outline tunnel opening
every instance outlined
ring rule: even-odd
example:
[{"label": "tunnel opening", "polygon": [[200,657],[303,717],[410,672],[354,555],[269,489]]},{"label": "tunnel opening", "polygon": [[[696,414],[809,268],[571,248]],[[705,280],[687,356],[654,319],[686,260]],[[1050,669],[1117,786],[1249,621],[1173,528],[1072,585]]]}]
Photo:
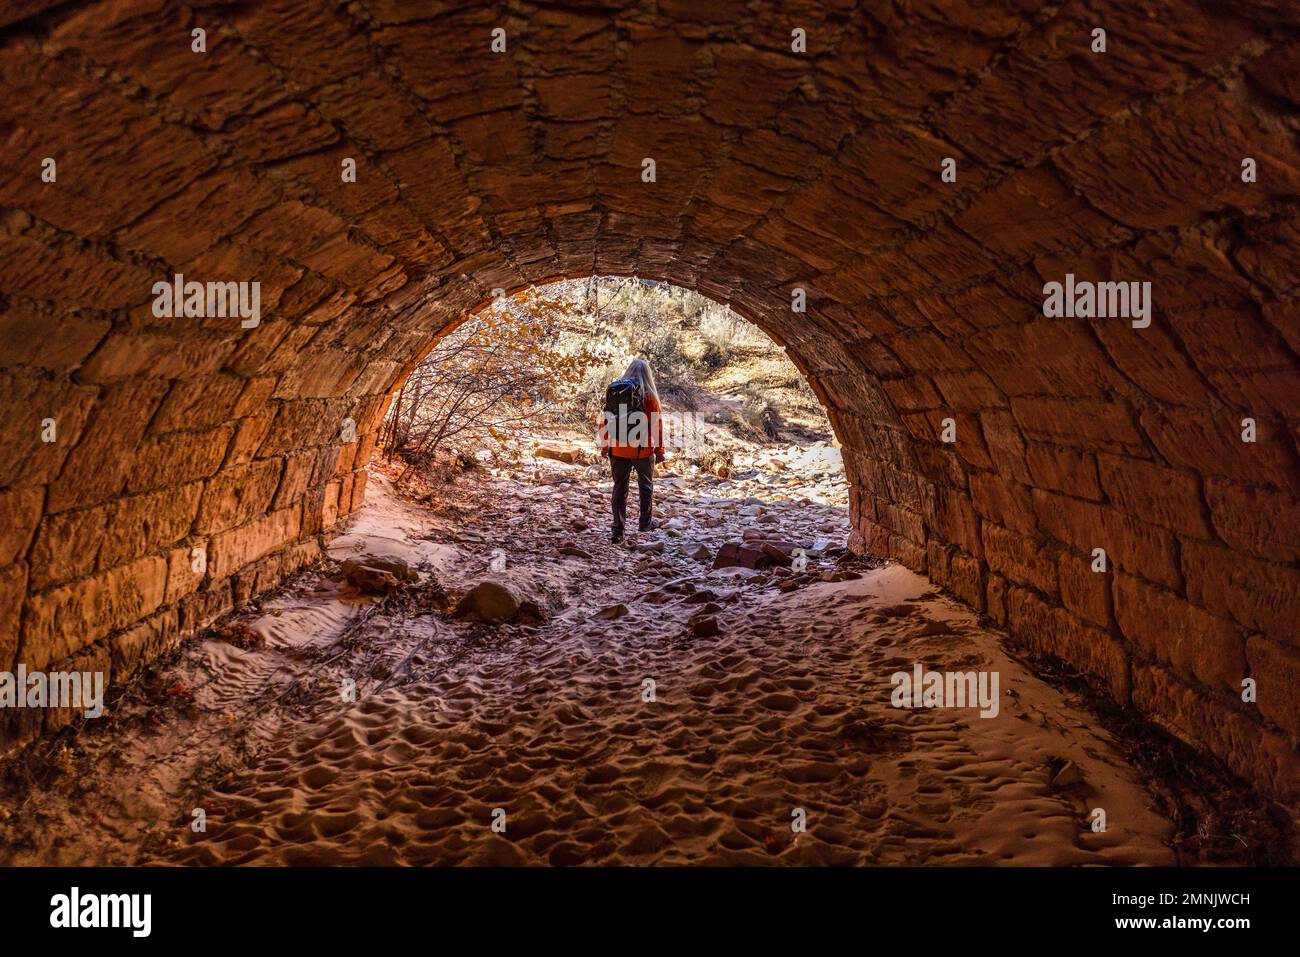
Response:
[{"label": "tunnel opening", "polygon": [[[848,508],[842,458],[832,425],[807,381],[770,337],[722,305],[683,288],[634,277],[592,277],[532,287],[512,297],[503,290],[492,302],[442,333],[417,366],[394,388],[377,444],[386,462],[401,457],[400,482],[418,467],[447,474],[449,467],[545,459],[568,465],[598,465],[612,434],[627,442],[628,425],[601,407],[610,383],[620,380],[633,358],[647,362],[657,391],[657,411],[637,423],[643,433],[655,432],[670,461],[656,463],[667,487],[702,478],[714,484],[718,496],[737,496],[745,486],[815,504]],[[845,542],[823,542],[818,552],[834,546],[842,555]]]}]

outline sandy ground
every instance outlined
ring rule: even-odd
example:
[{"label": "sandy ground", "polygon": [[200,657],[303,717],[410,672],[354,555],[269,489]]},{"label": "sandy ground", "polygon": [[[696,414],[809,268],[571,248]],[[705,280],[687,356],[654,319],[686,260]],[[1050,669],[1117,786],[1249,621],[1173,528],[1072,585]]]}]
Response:
[{"label": "sandy ground", "polygon": [[[537,462],[516,479],[471,472],[430,506],[398,496],[379,473],[349,531],[330,548],[335,560],[367,554],[399,559],[419,569],[421,582],[385,599],[354,594],[326,563],[211,636],[193,642],[165,669],[118,706],[110,721],[82,730],[58,775],[42,777],[0,813],[0,861],[12,864],[1172,864],[1172,823],[1153,810],[1144,783],[1088,711],[1027,672],[969,612],[934,592],[928,581],[895,565],[873,568],[835,557],[848,529],[834,450],[821,447],[774,456],[722,479],[686,475],[658,483],[661,529],[620,546],[608,545],[604,468]],[[891,706],[890,675],[918,663],[933,671],[995,670],[1000,676],[1000,713],[984,719],[973,709],[901,709]],[[841,578],[781,591],[782,578],[744,569],[712,570],[692,554],[737,538],[746,527],[775,531],[810,545],[810,572]],[[548,619],[538,625],[489,625],[446,616],[441,589],[453,596],[486,577],[500,579],[544,609]],[[693,638],[686,620],[703,610],[717,619],[720,635]],[[1108,828],[1097,834],[1088,824],[1092,808],[1104,808]],[[1073,783],[1051,779],[1069,761]]]}]

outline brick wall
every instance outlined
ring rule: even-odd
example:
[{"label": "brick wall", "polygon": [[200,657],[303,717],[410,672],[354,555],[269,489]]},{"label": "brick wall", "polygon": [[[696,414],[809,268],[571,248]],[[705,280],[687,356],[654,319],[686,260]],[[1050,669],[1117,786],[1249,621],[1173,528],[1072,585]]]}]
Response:
[{"label": "brick wall", "polygon": [[[93,663],[120,676],[318,555],[324,536],[364,498],[365,465],[387,394],[440,330],[500,288],[599,272],[663,278],[730,303],[785,345],[833,416],[852,484],[854,542],[925,573],[1032,647],[1071,661],[1113,693],[1279,796],[1297,795],[1300,707],[1297,292],[1300,194],[1300,12],[1293,3],[1098,2],[908,5],[664,3],[571,10],[515,5],[503,23],[491,8],[436,13],[396,0],[338,5],[292,0],[195,10],[174,3],[25,1],[0,14],[0,437],[0,667]],[[197,280],[259,281],[263,316],[254,329],[220,317],[155,319],[150,287],[178,272]],[[1043,285],[1069,273],[1088,281],[1151,281],[1152,323],[1044,318]],[[507,53],[489,51],[493,27],[507,28]],[[809,53],[790,51],[792,28],[808,32]],[[1107,53],[1089,49],[1096,26],[1108,30]],[[789,310],[794,287],[807,291],[807,313]],[[1258,681],[1258,703],[1240,700],[1245,677]],[[1241,419],[1256,420],[1258,441],[1241,442]],[[191,51],[192,29],[206,28],[207,52]],[[946,157],[957,160],[956,183],[939,179]],[[44,158],[57,160],[56,182],[41,180]],[[1091,571],[1093,549],[1106,550],[1107,571]],[[1255,159],[1258,180],[1242,182],[1244,157]],[[644,158],[656,159],[656,182],[641,180]],[[55,419],[57,440],[41,441],[44,419]],[[356,161],[356,183],[339,176],[345,159]]]}]

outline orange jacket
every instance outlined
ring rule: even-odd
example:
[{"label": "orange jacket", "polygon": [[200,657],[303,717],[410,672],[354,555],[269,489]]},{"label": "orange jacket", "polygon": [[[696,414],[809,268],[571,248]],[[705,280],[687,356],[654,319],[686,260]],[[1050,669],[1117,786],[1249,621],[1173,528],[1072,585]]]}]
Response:
[{"label": "orange jacket", "polygon": [[[598,441],[602,454],[608,451],[613,455],[622,458],[643,458],[664,455],[663,432],[660,404],[654,395],[648,394],[643,397],[643,411],[648,420],[643,431],[646,442],[642,444],[625,444],[618,441],[620,436],[616,434],[616,427],[607,427],[604,410],[599,414],[597,422],[598,434]],[[634,424],[629,424],[629,432],[637,431]]]}]

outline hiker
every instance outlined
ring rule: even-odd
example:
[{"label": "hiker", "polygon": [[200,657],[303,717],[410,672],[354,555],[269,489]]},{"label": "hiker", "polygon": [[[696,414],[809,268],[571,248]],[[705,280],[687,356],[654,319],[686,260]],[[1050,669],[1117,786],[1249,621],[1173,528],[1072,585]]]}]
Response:
[{"label": "hiker", "polygon": [[622,378],[609,385],[599,427],[599,442],[602,454],[610,458],[614,483],[612,501],[613,523],[611,542],[616,544],[623,540],[626,516],[626,507],[630,475],[634,468],[637,475],[639,498],[639,531],[646,532],[656,527],[652,518],[653,464],[664,460],[661,407],[653,375],[645,359],[635,359],[629,365]]}]

